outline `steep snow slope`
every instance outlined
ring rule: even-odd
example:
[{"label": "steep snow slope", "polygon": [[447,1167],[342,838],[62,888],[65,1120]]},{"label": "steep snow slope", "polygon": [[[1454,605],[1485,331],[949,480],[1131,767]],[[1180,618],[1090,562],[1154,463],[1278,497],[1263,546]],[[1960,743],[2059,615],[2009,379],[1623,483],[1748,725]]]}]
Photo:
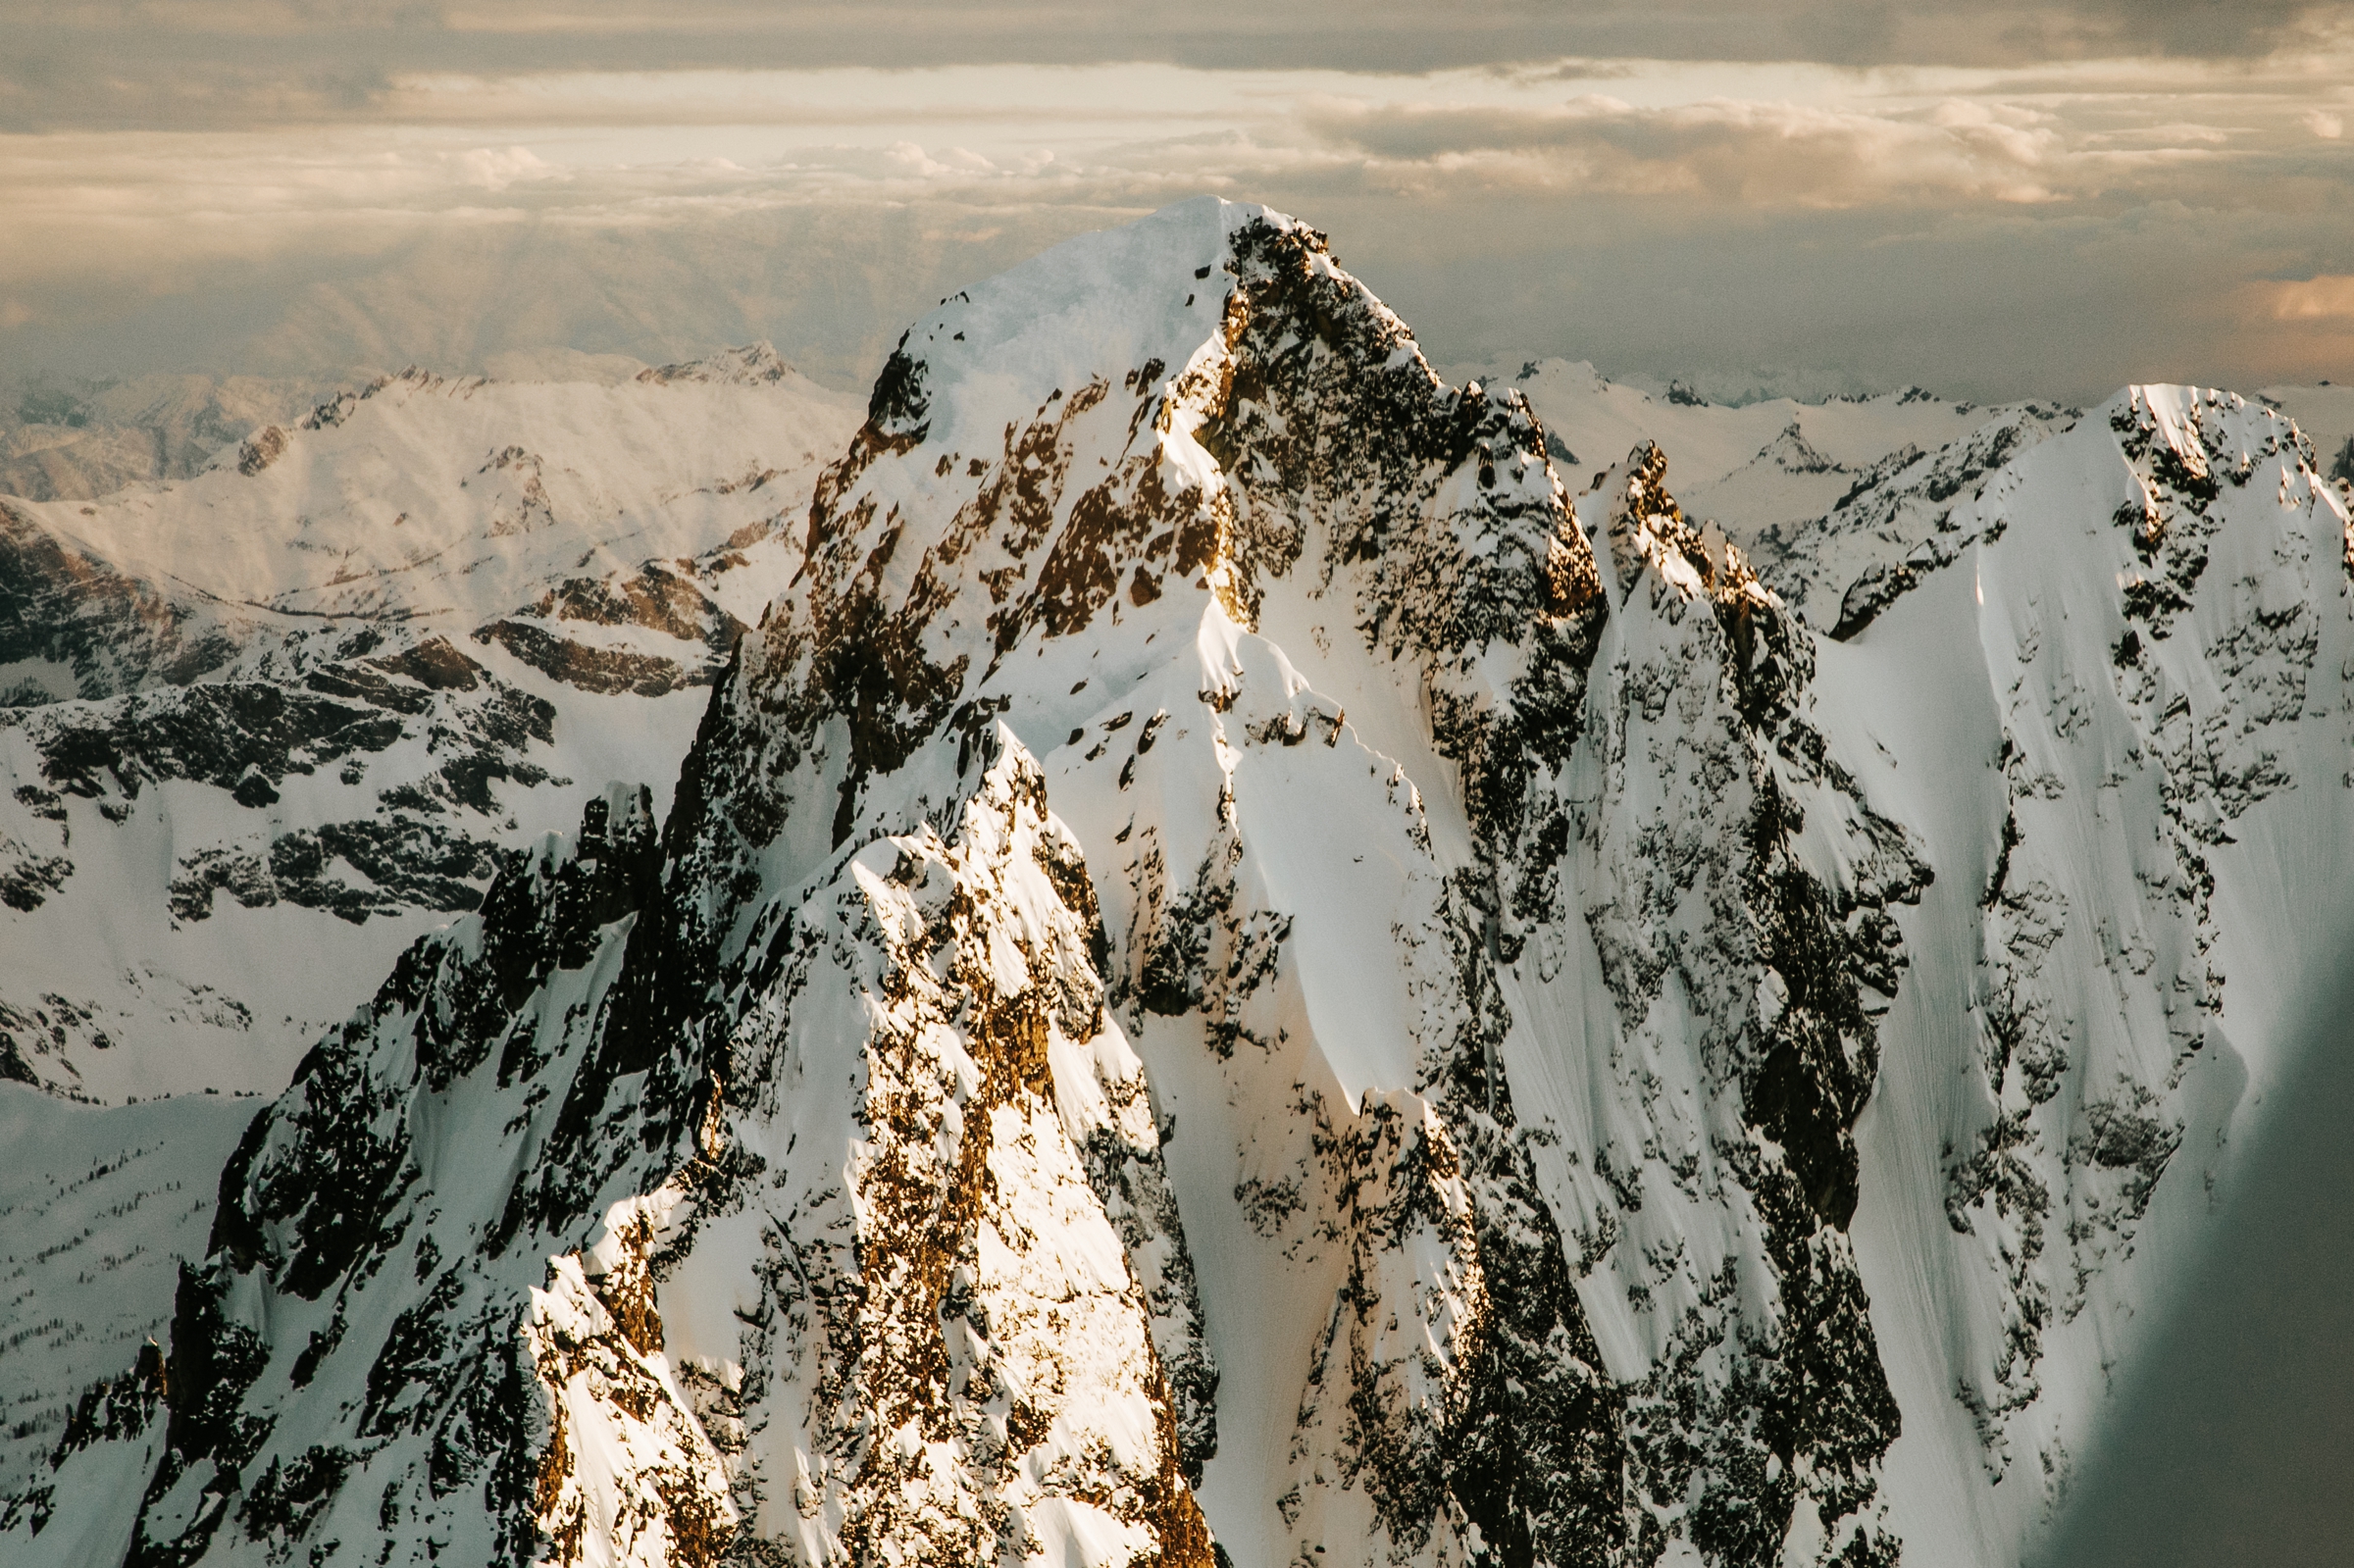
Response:
[{"label": "steep snow slope", "polygon": [[1902,1040],[1859,1136],[1866,1155],[1857,1246],[1907,1428],[1891,1459],[1891,1490],[1919,1562],[2001,1561],[2046,1521],[2094,1433],[2114,1370],[2131,1356],[2283,1072],[2282,1036],[2312,976],[2344,960],[2308,917],[2344,885],[2354,834],[2354,626],[2349,626],[2347,516],[2287,422],[2226,393],[2134,388],[2010,465],[1957,523],[1969,544],[1821,666],[1839,717],[1830,727],[1874,803],[1921,831],[1941,883],[1905,921],[1916,973],[1888,1024]]},{"label": "steep snow slope", "polygon": [[[2102,1387],[2253,1122],[2281,1000],[2322,955],[2294,912],[2347,835],[2347,521],[2287,424],[2223,395],[2152,387],[1980,465],[1943,497],[1902,461],[1886,527],[1946,540],[1836,643],[1792,614],[1723,532],[1689,521],[1655,444],[1565,485],[1537,413],[1511,388],[1440,382],[1401,324],[1288,218],[1203,201],[1066,246],[947,302],[912,328],[790,540],[793,570],[712,695],[657,840],[652,794],[616,787],[502,871],[476,912],[411,947],[371,1003],[325,1035],[227,1165],[206,1259],[179,1288],[167,1365],[123,1375],[35,1478],[58,1502],[39,1536],[20,1506],[0,1548],[61,1563],[119,1527],[135,1562],[392,1561],[1721,1562],[2016,1561],[2101,1413]],[[145,1476],[134,1527],[107,1489]]]},{"label": "steep snow slope", "polygon": [[264,428],[208,474],[79,504],[0,503],[0,680],[16,706],[0,709],[0,1074],[97,1100],[213,1087],[276,1090],[310,1038],[363,996],[416,935],[478,903],[501,849],[576,820],[581,788],[619,774],[667,782],[735,636],[791,576],[797,551],[778,531],[855,423],[854,405],[802,380],[761,346],[617,384],[453,382],[415,373],[323,404],[297,429]]},{"label": "steep snow slope", "polygon": [[[146,1340],[160,1336],[169,1317],[181,1259],[201,1257],[222,1165],[258,1106],[248,1098],[197,1095],[110,1108],[68,1106],[26,1086],[5,1083],[0,1090],[0,1494],[14,1504],[21,1488],[60,1443],[87,1390],[137,1365]],[[99,1517],[118,1559],[129,1536],[118,1494]],[[22,1503],[26,1520],[56,1505],[54,1491]]]}]

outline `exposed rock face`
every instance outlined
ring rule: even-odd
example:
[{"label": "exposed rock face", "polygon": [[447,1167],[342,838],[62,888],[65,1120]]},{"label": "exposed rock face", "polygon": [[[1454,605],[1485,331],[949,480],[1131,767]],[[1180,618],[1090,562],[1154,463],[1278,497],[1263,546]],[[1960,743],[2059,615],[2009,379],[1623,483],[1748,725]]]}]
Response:
[{"label": "exposed rock face", "polygon": [[[1201,1308],[1140,1065],[1107,1009],[1096,963],[1104,941],[1078,845],[1047,812],[1043,775],[1008,733],[986,736],[980,785],[946,842],[930,828],[872,843],[770,940],[775,973],[730,1043],[727,1081],[742,1086],[709,1210],[749,1207],[774,1227],[744,1342],[766,1351],[744,1371],[726,1355],[746,1434],[736,1485],[760,1534],[793,1538],[810,1559],[873,1560],[894,1552],[946,1561],[1064,1556],[1075,1540],[1115,1559],[1208,1563],[1208,1537],[1185,1480],[1215,1449],[1215,1371],[1202,1343]],[[678,1276],[688,1290],[742,1259],[715,1245]]]},{"label": "exposed rock face", "polygon": [[[169,1446],[149,1488],[129,1561],[190,1561],[214,1546],[264,1553],[314,1534],[355,1543],[363,1526],[464,1543],[474,1561],[530,1554],[537,1495],[561,1513],[558,1419],[531,1392],[536,1375],[565,1388],[566,1364],[600,1328],[539,1245],[523,1270],[500,1268],[505,1170],[530,1157],[537,1111],[578,1066],[588,1015],[612,975],[624,922],[652,891],[659,858],[643,793],[614,789],[592,803],[570,843],[552,836],[502,874],[483,911],[410,950],[373,1004],[310,1053],[287,1093],[254,1121],[224,1174],[208,1264],[184,1276],[174,1322]],[[553,1295],[526,1335],[526,1292],[544,1280]],[[645,1449],[656,1465],[677,1456],[658,1440]],[[264,1334],[245,1308],[266,1302]],[[659,1394],[661,1376],[633,1368]]]},{"label": "exposed rock face", "polygon": [[26,510],[0,500],[0,703],[19,704],[50,700],[53,695],[104,696],[150,683],[184,683],[230,662],[251,617],[202,595],[179,600],[53,533]]},{"label": "exposed rock face", "polygon": [[[2099,1408],[2090,1389],[2165,1262],[2130,1255],[2230,1110],[2214,1073],[2233,943],[2315,944],[2252,916],[2287,843],[2332,839],[2354,784],[2312,769],[2349,744],[2346,520],[2288,429],[2218,395],[2144,389],[2048,439],[1993,435],[1930,463],[1936,547],[1847,642],[1821,640],[1717,529],[1686,518],[1649,442],[1572,498],[1521,395],[1440,381],[1403,325],[1291,219],[1205,201],[1063,247],[947,302],[911,329],[790,535],[796,568],[716,681],[657,840],[649,793],[609,789],[572,835],[507,857],[475,913],[412,947],[372,1003],[322,1040],[224,1172],[209,1256],[182,1280],[167,1359],[102,1392],[51,1462],[45,1531],[109,1517],[67,1478],[108,1452],[144,1477],[129,1562],[349,1561],[1647,1564],[2015,1560]],[[657,562],[630,577],[553,583],[513,626],[655,616],[707,638],[723,603]],[[338,734],[271,723],[210,769],[259,798]],[[537,474],[521,447],[476,470],[526,517]],[[1899,495],[1881,521],[1909,541],[1925,513]],[[2042,1487],[1992,1490],[2031,1450]],[[1802,434],[1775,461],[1820,480]]]},{"label": "exposed rock face", "polygon": [[[1909,835],[1867,805],[1860,784],[1829,755],[1814,713],[1814,639],[1760,583],[1737,548],[1689,525],[1663,489],[1663,455],[1641,448],[1590,498],[1628,594],[1598,671],[1596,751],[1582,787],[1563,791],[1581,862],[1552,897],[1579,896],[1599,980],[1615,1005],[1614,1105],[1581,1142],[1594,1176],[1583,1210],[1562,1217],[1589,1256],[1616,1247],[1623,1332],[1657,1346],[1628,1402],[1629,1446],[1655,1519],[1721,1562],[1776,1561],[1800,1509],[1823,1559],[1894,1560],[1876,1495],[1878,1462],[1899,1429],[1846,1234],[1860,1191],[1852,1128],[1877,1078],[1878,1029],[1908,959],[1894,913],[1932,880]],[[1565,922],[1535,934],[1539,985],[1574,974],[1576,928]]]}]

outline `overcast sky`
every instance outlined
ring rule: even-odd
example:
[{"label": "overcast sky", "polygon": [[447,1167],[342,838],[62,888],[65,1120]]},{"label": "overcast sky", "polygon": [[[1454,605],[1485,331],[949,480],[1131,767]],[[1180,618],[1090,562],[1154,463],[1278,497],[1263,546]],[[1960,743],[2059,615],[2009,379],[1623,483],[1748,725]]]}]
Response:
[{"label": "overcast sky", "polygon": [[352,366],[516,367],[559,349],[663,360],[763,335],[827,381],[861,386],[906,320],[936,298],[1053,241],[1203,191],[1270,202],[1328,230],[1342,259],[1401,311],[1442,364],[1569,355],[1620,376],[1687,379],[1719,395],[1927,385],[1956,395],[2098,397],[2129,379],[2195,379],[2243,387],[2354,377],[2354,6],[2209,0],[1974,6],[1919,0],[1576,3],[821,5],[639,0],[477,5],[0,0],[0,375],[197,369],[336,374]]}]

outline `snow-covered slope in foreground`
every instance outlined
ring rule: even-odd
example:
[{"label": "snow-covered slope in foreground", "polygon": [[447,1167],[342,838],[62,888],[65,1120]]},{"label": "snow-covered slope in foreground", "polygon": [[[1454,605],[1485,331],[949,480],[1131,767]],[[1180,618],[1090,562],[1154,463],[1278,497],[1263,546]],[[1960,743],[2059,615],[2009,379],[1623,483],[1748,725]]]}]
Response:
[{"label": "snow-covered slope in foreground", "polygon": [[0,1545],[36,1562],[126,1533],[131,1562],[1532,1563],[2013,1561],[2034,1537],[2187,1239],[2272,1075],[2275,1023],[2315,952],[2292,913],[2349,835],[2347,524],[2286,422],[2219,394],[2139,388],[1978,477],[1955,556],[1895,582],[1849,644],[1821,642],[1716,531],[1686,521],[1648,443],[1571,494],[1523,397],[1435,378],[1403,326],[1288,218],[1206,200],[1064,246],[946,303],[911,329],[809,508],[793,574],[713,693],[658,835],[650,794],[616,787],[500,875],[478,911],[410,948],[373,1001],[321,1039],[227,1164],[206,1260],[179,1285],[166,1363],[121,1375],[44,1468],[48,1515],[11,1510]]},{"label": "snow-covered slope in foreground", "polygon": [[[153,1381],[161,1369],[146,1341],[164,1337],[181,1259],[201,1257],[223,1164],[258,1107],[251,1099],[199,1094],[107,1108],[69,1105],[20,1083],[0,1086],[0,1493],[23,1509],[25,1527],[53,1508],[55,1492],[46,1461],[72,1430],[82,1436],[107,1418],[106,1383]],[[72,1525],[35,1539],[53,1560],[116,1561],[129,1543],[131,1511],[118,1505],[77,1514],[95,1534],[75,1539]],[[112,1483],[78,1475],[71,1485],[117,1498],[143,1485],[163,1434],[123,1426],[98,1462],[115,1471]]]},{"label": "snow-covered slope in foreground", "polygon": [[417,372],[325,403],[296,429],[265,428],[196,478],[79,503],[0,502],[0,1075],[99,1101],[211,1087],[275,1092],[317,1033],[365,997],[410,940],[478,903],[502,852],[577,820],[582,792],[619,775],[667,784],[737,633],[793,576],[810,485],[858,422],[857,403],[809,384],[759,346],[614,384],[448,381]]}]

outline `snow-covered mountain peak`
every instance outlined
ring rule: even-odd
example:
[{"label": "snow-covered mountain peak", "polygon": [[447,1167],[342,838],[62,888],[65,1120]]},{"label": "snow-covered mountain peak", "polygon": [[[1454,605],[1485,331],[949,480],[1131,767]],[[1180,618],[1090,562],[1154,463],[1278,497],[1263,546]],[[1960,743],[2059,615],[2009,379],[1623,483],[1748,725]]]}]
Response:
[{"label": "snow-covered mountain peak", "polygon": [[1666,587],[1688,599],[1709,597],[1725,606],[1743,600],[1778,608],[1779,602],[1760,579],[1742,551],[1713,520],[1694,527],[1666,487],[1667,456],[1655,442],[1644,442],[1607,472],[1578,503],[1581,523],[1608,539],[1621,593],[1630,595],[1647,571]]},{"label": "snow-covered mountain peak", "polygon": [[1079,236],[947,300],[906,331],[877,383],[869,413],[880,435],[895,440],[920,430],[950,455],[994,453],[1003,442],[1002,421],[1011,411],[1032,414],[1093,382],[1117,379],[1127,391],[1158,392],[1165,379],[1182,373],[1224,331],[1226,303],[1235,285],[1232,238],[1256,225],[1284,233],[1300,228],[1293,220],[1259,206],[1202,196],[1123,228]]},{"label": "snow-covered mountain peak", "polygon": [[[857,401],[763,369],[748,379],[602,383],[447,379],[417,371],[319,404],[310,419],[258,431],[210,472],[81,502],[0,504],[0,938],[19,962],[0,968],[0,1074],[105,1100],[203,1088],[275,1089],[323,1025],[363,997],[409,939],[481,900],[504,851],[578,818],[583,783],[635,774],[664,790],[737,634],[792,579],[810,488],[858,425]],[[261,955],[293,947],[315,955],[314,966],[278,966]],[[759,348],[719,358],[758,368],[774,358]]]},{"label": "snow-covered mountain peak", "polygon": [[[2310,442],[2279,412],[2224,390],[2136,384],[2086,414],[2030,404],[2002,411],[1962,439],[1925,453],[1909,445],[1866,471],[1828,513],[1781,536],[1767,574],[1779,588],[1835,640],[1851,639],[1927,574],[1955,562],[1977,540],[2000,538],[2018,511],[2017,494],[2045,472],[2079,471],[2121,518],[2130,514],[2146,555],[2178,503],[2200,508],[2224,486],[2244,486],[2259,467],[2279,460],[2277,490],[2305,489],[2319,462]],[[2061,444],[2047,471],[2029,449],[2053,440]]]},{"label": "snow-covered mountain peak", "polygon": [[1754,461],[1770,464],[1786,475],[1819,475],[1845,471],[1844,466],[1817,449],[1807,438],[1800,420],[1794,418],[1773,439],[1761,448]]},{"label": "snow-covered mountain peak", "polygon": [[768,340],[762,339],[746,345],[725,349],[699,359],[649,368],[637,374],[637,381],[667,385],[681,381],[747,386],[771,385],[799,379],[796,371],[787,363]]},{"label": "snow-covered mountain peak", "polygon": [[2189,494],[2209,492],[2223,481],[2245,484],[2259,462],[2285,456],[2303,473],[2319,477],[2321,459],[2311,443],[2286,415],[2260,402],[2252,403],[2235,392],[2182,385],[2134,385],[2124,390],[2098,413],[2118,434],[2129,460],[2149,462],[2154,480]]},{"label": "snow-covered mountain peak", "polygon": [[821,448],[779,454],[766,435],[839,400],[780,368],[774,377],[703,375],[615,385],[447,379],[415,371],[321,408],[302,429],[266,428],[243,442],[236,459],[177,487],[185,494],[131,491],[60,521],[103,556],[151,564],[222,600],[312,615],[488,616],[528,596],[525,586],[563,569],[579,573],[699,552],[729,495],[832,457]]},{"label": "snow-covered mountain peak", "polygon": [[[308,727],[198,781],[171,771],[190,701],[51,703],[0,728],[0,753],[31,788],[8,845],[47,919],[90,879],[51,857],[179,865],[186,928],[253,934],[371,844],[317,775],[409,770],[380,815],[418,834],[518,805],[494,867],[311,1052],[227,1162],[210,1251],[181,1281],[167,1351],[85,1393],[0,1515],[0,1550],[127,1538],[139,1561],[904,1562],[1871,1565],[2016,1561],[2100,1417],[2105,1381],[2230,1166],[2235,1106],[2268,1076],[2279,978],[2317,958],[2284,890],[2348,873],[2346,518],[2300,447],[2227,396],[2134,388],[2093,419],[1896,399],[1751,411],[1658,403],[1713,446],[1698,475],[1851,490],[1814,510],[1817,564],[1908,540],[1873,611],[1829,641],[1751,566],[1748,535],[1668,491],[1672,434],[1582,448],[1628,453],[1571,498],[1542,372],[1449,385],[1313,230],[1262,210],[1200,201],[1066,246],[926,313],[789,511],[719,484],[629,504],[744,518],[725,539],[594,576],[554,570],[465,633],[237,665],[217,700],[302,683]],[[682,696],[576,680],[755,584],[768,589],[708,696],[671,791],[579,787],[663,753],[577,737]],[[581,531],[561,399],[547,433],[449,425],[449,515],[515,553]],[[440,738],[509,689],[545,724],[467,775],[488,806],[425,812]],[[496,383],[417,384],[361,401],[223,482],[270,495],[369,411],[494,407]],[[778,392],[681,378],[628,384],[620,410]],[[533,746],[570,758],[560,835],[556,781],[513,774]],[[64,993],[37,1001],[71,1033],[99,1015]],[[524,627],[587,650],[536,665]],[[1592,430],[1635,405],[1588,384]],[[554,522],[488,534],[535,499]],[[218,853],[175,862],[190,821]]]},{"label": "snow-covered mountain peak", "polygon": [[[1298,226],[1196,206],[1143,227],[1217,239],[1229,272],[1218,325],[1165,382],[1130,373],[1143,337],[1018,346],[1001,367],[896,359],[848,454],[816,487],[795,590],[770,606],[707,713],[676,791],[658,894],[596,948],[486,993],[470,944],[408,966],[486,1003],[467,1038],[433,1051],[522,1141],[493,1273],[429,1284],[449,1262],[351,1274],[353,1324],[425,1311],[504,1323],[616,1201],[687,1179],[705,1217],[653,1273],[654,1315],[716,1335],[653,1339],[642,1304],[531,1301],[576,1347],[532,1360],[571,1438],[495,1432],[434,1397],[366,1407],[334,1444],[370,1449],[403,1506],[350,1503],[392,1538],[459,1523],[433,1494],[433,1452],[564,1454],[539,1501],[506,1489],[474,1539],[580,1541],[598,1496],[641,1498],[631,1541],[700,1539],[726,1513],[819,1559],[880,1540],[998,1540],[1011,1553],[1199,1559],[1212,1537],[1241,1561],[1342,1551],[1435,1564],[1510,1546],[1555,1561],[1756,1517],[1774,1541],[1799,1503],[1834,1548],[1883,1540],[1869,1480],[1894,1427],[1841,1233],[1857,1202],[1854,1126],[1877,1061],[1868,1002],[1896,986],[1902,943],[1889,913],[1926,882],[1903,835],[1819,758],[1806,636],[1724,545],[1656,497],[1648,559],[1721,588],[1611,602],[1539,424],[1517,393],[1444,385],[1397,320]],[[396,1115],[430,1006],[409,979],[318,1059],[368,1126],[316,1132],[291,1100],[273,1118],[274,1171],[303,1172],[343,1142],[420,1172],[375,1223],[386,1239],[496,1192],[443,1192],[467,1169]],[[157,1472],[147,1539],[202,1550],[246,1474],[289,1474],[261,1426],[195,1430]],[[1100,1378],[1127,1438],[1085,1438],[1105,1411],[1039,1404],[1025,1324],[1071,1323],[1064,1378]],[[414,1389],[450,1386],[445,1351],[354,1329],[308,1372],[325,1389],[393,1357]],[[224,1254],[193,1292],[299,1318],[281,1271]],[[1619,1109],[1608,1063],[1631,1051],[1692,1097]],[[1212,1389],[1273,1390],[1291,1423],[1212,1419]],[[712,1369],[712,1389],[662,1396],[656,1343]],[[290,1396],[242,1374],[214,1395],[270,1422]],[[254,1166],[230,1208],[263,1216],[299,1198]],[[642,1391],[613,1409],[575,1404],[597,1368]],[[529,883],[507,879],[484,919],[528,926]],[[1657,772],[1679,727],[1706,752],[1696,772]],[[313,1528],[264,1509],[241,1526],[257,1543]],[[1726,917],[1705,934],[1682,929],[1679,887]],[[1768,1411],[1800,1470],[1766,1464]],[[1560,1056],[1560,1028],[1617,1042]],[[1726,1407],[1699,1459],[1693,1411]],[[1026,1241],[1102,1234],[1123,1251]]]},{"label": "snow-covered mountain peak", "polygon": [[1714,518],[1766,569],[1771,568],[1782,538],[1826,511],[1866,473],[1908,444],[1931,451],[2019,411],[2015,406],[1982,407],[1966,401],[1941,399],[1916,388],[1865,397],[1836,397],[1809,403],[1782,397],[1733,404],[1713,403],[1688,393],[1670,398],[1603,378],[1589,364],[1551,359],[1522,363],[1508,379],[1499,365],[1485,379],[1492,385],[1510,384],[1524,392],[1562,447],[1556,459],[1594,470],[1646,439],[1655,440],[1675,458],[1680,497],[1693,517]]},{"label": "snow-covered mountain peak", "polygon": [[1421,360],[1402,323],[1330,260],[1319,235],[1260,210],[1195,201],[1124,230],[1072,242],[953,303],[913,332],[880,379],[868,426],[819,488],[810,516],[804,603],[776,606],[753,639],[744,681],[773,711],[815,716],[849,705],[851,773],[834,829],[850,834],[857,791],[951,717],[1004,713],[1028,733],[1060,735],[1193,634],[1207,605],[1247,629],[1272,617],[1328,642],[1351,627],[1385,658],[1525,637],[1529,624],[1586,614],[1598,590],[1590,551],[1522,399],[1446,387]]}]

